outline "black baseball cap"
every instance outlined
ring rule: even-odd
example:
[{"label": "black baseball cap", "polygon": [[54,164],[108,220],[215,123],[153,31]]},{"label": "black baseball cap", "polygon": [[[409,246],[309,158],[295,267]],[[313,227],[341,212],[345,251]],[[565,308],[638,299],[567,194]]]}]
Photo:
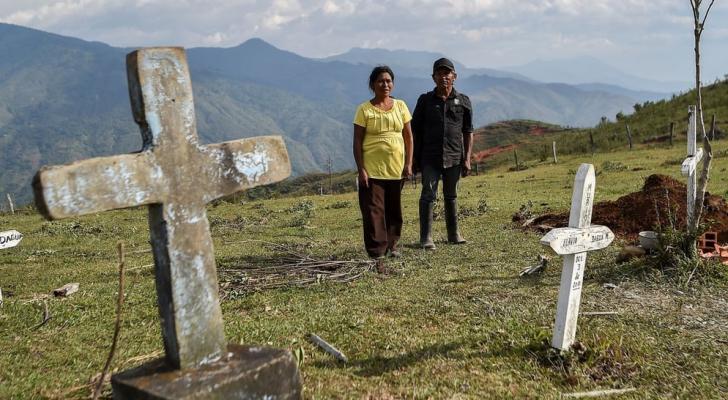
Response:
[{"label": "black baseball cap", "polygon": [[442,68],[446,68],[454,72],[455,70],[454,64],[448,59],[446,58],[441,58],[437,60],[436,60],[433,65],[433,75],[438,69]]}]

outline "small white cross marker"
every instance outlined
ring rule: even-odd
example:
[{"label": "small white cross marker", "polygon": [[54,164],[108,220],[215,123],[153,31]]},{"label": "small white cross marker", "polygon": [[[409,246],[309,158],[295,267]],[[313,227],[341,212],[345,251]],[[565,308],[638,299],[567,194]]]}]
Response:
[{"label": "small white cross marker", "polygon": [[542,238],[540,243],[553,249],[556,253],[564,256],[555,326],[552,342],[553,347],[562,350],[569,349],[574,342],[587,252],[607,247],[614,240],[614,235],[608,227],[598,225],[590,226],[592,214],[593,198],[595,190],[595,178],[594,169],[591,164],[581,164],[576,175],[572,198],[569,223],[569,227],[553,229]]},{"label": "small white cross marker", "polygon": [[696,106],[692,105],[688,107],[688,114],[687,149],[687,158],[683,161],[681,169],[682,175],[687,176],[687,226],[691,227],[694,216],[694,208],[697,195],[697,177],[696,173],[697,165],[701,160],[703,155],[703,148],[697,148],[696,139],[696,132],[697,128],[696,119]]}]

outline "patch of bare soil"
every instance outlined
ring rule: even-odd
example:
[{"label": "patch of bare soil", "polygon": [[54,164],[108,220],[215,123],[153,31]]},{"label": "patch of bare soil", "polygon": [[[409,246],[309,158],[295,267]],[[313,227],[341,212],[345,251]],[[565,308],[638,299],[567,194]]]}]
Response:
[{"label": "patch of bare soil", "polygon": [[511,150],[517,146],[512,144],[510,145],[498,146],[490,148],[474,153],[472,157],[477,163],[496,154]]},{"label": "patch of bare soil", "polygon": [[[640,231],[651,230],[659,226],[669,226],[682,227],[686,225],[686,209],[687,197],[685,184],[669,176],[655,174],[646,178],[643,188],[639,191],[628,194],[614,201],[607,201],[596,203],[593,209],[592,224],[606,225],[617,235],[630,240],[634,240]],[[723,243],[728,243],[728,204],[723,197],[706,193],[702,220],[708,225],[708,231],[714,231],[718,233],[718,242]],[[547,214],[537,217],[527,224],[526,228],[542,231],[557,227],[564,227],[568,225],[569,211],[557,214]],[[526,223],[526,220],[517,212],[513,217],[514,222]]]}]

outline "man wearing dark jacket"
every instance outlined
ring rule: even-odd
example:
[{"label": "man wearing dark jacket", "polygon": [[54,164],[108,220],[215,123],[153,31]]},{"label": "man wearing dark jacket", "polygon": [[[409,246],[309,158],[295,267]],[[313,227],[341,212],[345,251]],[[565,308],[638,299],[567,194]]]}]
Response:
[{"label": "man wearing dark jacket", "polygon": [[431,235],[434,203],[436,199],[438,182],[442,177],[445,215],[448,243],[461,244],[467,243],[458,230],[457,209],[457,185],[461,176],[467,176],[471,169],[470,161],[471,157],[473,132],[472,119],[472,108],[470,100],[467,96],[456,91],[453,86],[457,76],[453,63],[444,57],[434,62],[432,77],[436,85],[435,89],[420,96],[415,107],[411,124],[414,138],[414,167],[422,174],[422,188],[419,204],[420,230],[420,244],[424,249],[435,250],[435,245]]}]

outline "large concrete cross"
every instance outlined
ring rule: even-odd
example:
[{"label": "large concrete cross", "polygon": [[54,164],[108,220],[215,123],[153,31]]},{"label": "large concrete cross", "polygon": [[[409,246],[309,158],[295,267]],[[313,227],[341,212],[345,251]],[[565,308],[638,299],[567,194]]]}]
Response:
[{"label": "large concrete cross", "polygon": [[697,148],[696,137],[697,126],[696,121],[696,106],[692,105],[688,107],[687,153],[687,157],[683,162],[681,168],[682,175],[687,176],[687,226],[691,227],[693,222],[696,198],[697,196],[697,165],[701,160],[703,156],[703,148]]},{"label": "large concrete cross", "polygon": [[260,137],[208,145],[199,144],[196,129],[192,88],[185,54],[183,48],[147,48],[127,55],[128,84],[134,118],[142,132],[143,150],[137,153],[90,159],[63,166],[44,167],[35,176],[33,183],[37,207],[49,220],[149,204],[149,226],[155,266],[157,295],[167,362],[176,369],[192,368],[218,360],[226,350],[213,248],[206,211],[206,204],[215,199],[254,186],[281,180],[290,175],[290,165],[283,139],[278,136]]},{"label": "large concrete cross", "polygon": [[552,346],[560,350],[568,350],[574,342],[577,324],[587,252],[607,247],[614,240],[614,234],[607,226],[591,225],[592,210],[595,187],[595,175],[593,166],[589,164],[581,164],[576,174],[572,197],[568,228],[557,228],[550,231],[541,239],[540,243],[553,249],[557,254],[564,255],[563,267],[560,285],[556,319],[552,342]]}]

